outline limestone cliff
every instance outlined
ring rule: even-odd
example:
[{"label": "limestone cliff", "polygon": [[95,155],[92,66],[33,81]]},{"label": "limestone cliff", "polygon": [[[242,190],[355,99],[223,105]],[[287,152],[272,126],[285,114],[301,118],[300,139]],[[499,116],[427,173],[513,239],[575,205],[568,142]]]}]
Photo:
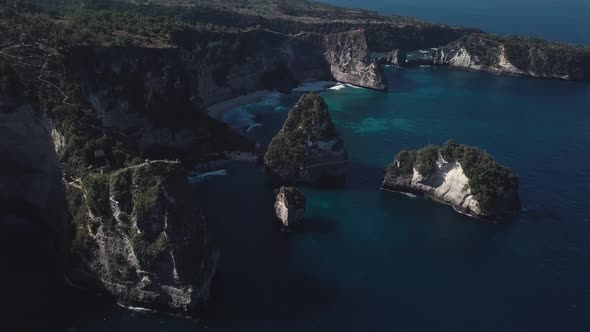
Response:
[{"label": "limestone cliff", "polygon": [[124,306],[138,307],[182,314],[191,314],[208,299],[211,280],[214,274],[218,255],[209,242],[204,221],[199,208],[190,192],[183,169],[179,163],[159,161],[153,161],[122,169],[110,175],[94,174],[83,180],[69,183],[67,195],[75,226],[75,237],[72,247],[74,263],[68,275],[74,284],[90,290],[108,295]]},{"label": "limestone cliff", "polygon": [[342,180],[346,175],[348,157],[342,139],[336,129],[328,111],[328,107],[320,95],[313,93],[302,96],[295,106],[289,112],[288,117],[282,128],[272,140],[264,157],[267,170],[276,181],[282,183],[296,183],[300,182],[316,184],[327,181]]},{"label": "limestone cliff", "polygon": [[406,65],[406,53],[401,50],[397,49],[390,52],[388,52],[384,55],[379,57],[377,60],[378,63],[385,65],[390,65],[398,67],[401,67]]},{"label": "limestone cliff", "polygon": [[192,70],[185,60],[185,54],[179,49],[124,48],[79,48],[72,53],[71,66],[75,76],[80,82],[85,98],[91,106],[100,122],[101,127],[113,132],[125,132],[127,142],[142,156],[155,159],[168,158],[195,161],[218,157],[222,152],[231,150],[254,151],[254,145],[225,125],[213,120],[207,115],[200,94],[199,81],[192,76],[200,72],[196,68]]},{"label": "limestone cliff", "polygon": [[353,84],[359,86],[378,90],[382,90],[386,89],[386,84],[382,75],[380,66],[372,60],[368,46],[366,36],[364,31],[352,31],[350,32],[334,34],[325,36],[324,47],[324,53],[327,60],[330,65],[331,73],[336,81]]},{"label": "limestone cliff", "polygon": [[81,47],[72,51],[67,62],[75,77],[80,81],[86,100],[97,114],[102,126],[111,130],[121,130],[132,136],[140,155],[156,158],[171,157],[171,150],[185,159],[201,159],[204,155],[232,149],[251,151],[254,147],[220,123],[216,123],[206,116],[206,106],[258,90],[269,89],[288,91],[301,82],[312,80],[334,80],[374,89],[384,90],[386,86],[379,66],[372,62],[364,33],[357,31],[329,35],[306,33],[293,36],[261,30],[251,30],[237,33],[192,32],[178,32],[173,35],[179,46],[167,48],[148,48],[126,47],[97,48]]},{"label": "limestone cliff", "polygon": [[[171,159],[189,163],[221,157],[231,150],[252,151],[255,145],[208,116],[205,107],[219,101],[259,89],[289,90],[301,81],[339,78],[349,83],[382,89],[382,77],[369,58],[364,34],[358,31],[336,35],[310,34],[287,35],[258,29],[239,32],[171,31],[173,43],[152,48],[96,44],[55,38],[69,33],[53,21],[46,22],[48,28],[24,35],[21,26],[34,28],[35,24],[19,24],[24,17],[13,15],[1,24],[0,34],[10,46],[3,51],[0,61],[2,69],[0,95],[22,98],[39,105],[38,113],[6,113],[6,130],[7,154],[7,183],[0,192],[18,213],[29,213],[25,219],[14,219],[16,228],[33,227],[43,242],[31,237],[37,243],[54,247],[63,263],[55,264],[55,278],[62,280],[64,275],[76,286],[109,296],[122,304],[184,314],[192,313],[206,299],[216,260],[195,198],[188,191],[180,164],[167,162],[141,163],[146,159]],[[313,143],[306,158],[309,178],[340,174],[346,154],[339,136],[323,137],[334,127],[325,112],[317,124],[310,127]],[[23,186],[21,182],[35,185],[38,190]],[[67,183],[67,190],[63,189],[62,176]],[[336,164],[323,162],[337,160]]]},{"label": "limestone cliff", "polygon": [[237,96],[261,89],[287,91],[304,81],[317,80],[334,80],[383,91],[386,85],[379,67],[372,62],[367,44],[365,33],[361,31],[353,31],[334,34],[303,33],[291,35],[263,30],[251,30],[239,33],[197,33],[191,32],[177,33],[176,37],[189,71],[193,77],[193,81],[197,82],[199,96],[207,106]]},{"label": "limestone cliff", "polygon": [[521,37],[501,37],[493,35],[472,34],[437,50],[432,62],[437,65],[448,65],[452,67],[503,74],[512,74],[543,78],[554,78],[570,80],[583,80],[590,79],[590,48],[586,47],[553,43],[536,39]]},{"label": "limestone cliff", "polygon": [[306,207],[306,198],[302,192],[293,187],[285,187],[283,186],[276,190],[275,213],[277,217],[286,228],[290,228],[298,226],[303,221]]},{"label": "limestone cliff", "polygon": [[429,146],[420,150],[404,150],[397,155],[394,161],[388,168],[383,181],[382,188],[387,190],[419,194],[450,205],[457,211],[477,217],[499,221],[505,221],[520,210],[520,202],[518,196],[518,178],[511,173],[508,169],[496,163],[491,157],[481,150],[449,141],[443,147]]}]

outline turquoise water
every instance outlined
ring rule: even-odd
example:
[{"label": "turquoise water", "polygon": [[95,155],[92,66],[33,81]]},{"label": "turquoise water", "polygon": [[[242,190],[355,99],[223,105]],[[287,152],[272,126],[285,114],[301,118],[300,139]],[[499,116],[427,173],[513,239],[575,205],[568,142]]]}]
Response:
[{"label": "turquoise water", "polygon": [[427,0],[320,0],[323,2],[343,6],[376,10],[385,14],[394,14],[414,17],[428,21],[481,28],[488,32],[504,34],[519,34],[542,38],[556,41],[583,44],[590,44],[590,0],[503,0],[486,1],[478,0],[449,0],[445,1]]},{"label": "turquoise water", "polygon": [[[223,253],[208,320],[201,323],[152,315],[130,314],[121,311],[99,312],[80,323],[82,331],[120,330],[173,331],[205,330],[217,331],[587,331],[590,324],[590,116],[590,84],[505,77],[439,68],[385,69],[391,88],[383,93],[341,85],[322,93],[349,152],[352,163],[345,188],[304,189],[308,199],[307,221],[300,233],[284,233],[273,216],[274,196],[261,168],[245,163],[228,167],[226,176],[211,177],[197,185],[213,235]],[[384,169],[399,149],[419,147],[429,143],[441,143],[452,137],[463,143],[481,146],[520,176],[524,211],[513,225],[489,224],[455,213],[451,208],[426,200],[378,190]],[[281,126],[287,112],[300,95],[294,92],[240,109],[234,125],[247,128],[244,118],[256,119],[263,125],[251,128],[247,135],[266,144]]]}]

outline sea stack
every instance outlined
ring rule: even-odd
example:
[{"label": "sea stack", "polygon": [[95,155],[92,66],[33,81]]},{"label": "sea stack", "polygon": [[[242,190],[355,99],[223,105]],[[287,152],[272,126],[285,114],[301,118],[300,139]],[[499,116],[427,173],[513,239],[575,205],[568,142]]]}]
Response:
[{"label": "sea stack", "polygon": [[335,127],[328,111],[328,106],[319,94],[311,93],[302,96],[296,104],[289,112],[288,117],[282,128],[272,140],[265,156],[265,167],[275,182],[282,184],[292,184],[296,183],[317,184],[329,182],[343,182],[347,169],[348,157],[343,141]]},{"label": "sea stack", "polygon": [[404,66],[406,61],[406,54],[403,50],[396,49],[378,58],[377,61],[380,64],[386,65],[390,65],[398,67]]},{"label": "sea stack", "polygon": [[382,185],[382,189],[407,193],[422,195],[450,205],[459,212],[480,218],[496,221],[507,221],[520,211],[521,206],[518,194],[519,179],[507,168],[497,163],[491,156],[481,149],[456,143],[452,139],[441,147],[433,145],[427,146],[419,150],[403,150],[397,154],[393,163],[388,166]]},{"label": "sea stack", "polygon": [[277,217],[286,228],[290,228],[295,227],[303,221],[306,207],[306,198],[302,192],[293,187],[285,187],[283,186],[276,190],[275,212]]}]

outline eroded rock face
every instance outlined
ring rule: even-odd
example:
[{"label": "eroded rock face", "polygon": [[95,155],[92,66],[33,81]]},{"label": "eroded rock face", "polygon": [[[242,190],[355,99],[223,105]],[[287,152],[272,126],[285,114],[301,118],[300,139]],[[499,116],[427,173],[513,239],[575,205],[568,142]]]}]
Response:
[{"label": "eroded rock face", "polygon": [[436,169],[434,173],[426,177],[414,168],[412,174],[396,176],[393,172],[388,172],[385,176],[382,187],[391,190],[422,194],[436,199],[449,204],[458,210],[467,214],[480,215],[481,213],[478,202],[473,196],[469,187],[469,181],[458,161],[452,161],[448,162],[441,158],[436,163]]},{"label": "eroded rock face", "polygon": [[554,43],[525,37],[503,37],[481,34],[472,34],[437,50],[433,63],[439,65],[448,65],[452,67],[503,74],[510,74],[544,78],[554,78],[570,80],[585,80],[590,78],[590,48],[587,47]]},{"label": "eroded rock face", "polygon": [[387,53],[383,56],[380,57],[377,61],[381,64],[386,65],[390,65],[394,66],[399,67],[405,66],[406,57],[406,53],[403,51],[398,49]]},{"label": "eroded rock face", "polygon": [[215,272],[218,254],[212,247],[207,237],[206,226],[199,208],[190,193],[183,169],[179,163],[154,161],[123,169],[109,175],[95,174],[81,182],[73,182],[68,185],[68,203],[76,226],[76,235],[71,252],[76,260],[70,276],[73,283],[96,292],[108,294],[124,306],[144,308],[189,315],[195,312],[208,299],[210,283]]},{"label": "eroded rock face", "polygon": [[206,109],[200,96],[199,81],[193,75],[197,73],[197,69],[193,72],[181,49],[108,48],[110,49],[78,49],[76,58],[73,62],[73,70],[79,78],[88,102],[96,112],[102,126],[112,131],[124,131],[134,149],[143,157],[154,159],[165,159],[200,160],[225,151],[243,151],[250,152],[254,150],[253,144],[227,126],[212,119],[206,113]]},{"label": "eroded rock face", "polygon": [[290,228],[300,225],[304,218],[306,206],[306,198],[302,192],[293,187],[285,187],[283,186],[276,190],[275,212],[277,217],[285,227]]},{"label": "eroded rock face", "polygon": [[372,60],[371,53],[368,48],[367,39],[364,31],[354,31],[350,32],[326,35],[324,45],[326,59],[330,65],[331,72],[336,81],[347,83],[363,87],[379,90],[385,90],[387,86],[384,80],[380,66]]},{"label": "eroded rock face", "polygon": [[[420,150],[403,150],[388,168],[382,184],[382,189],[407,193],[422,195],[450,205],[457,211],[473,216],[498,221],[510,220],[514,215],[520,211],[520,201],[518,195],[518,179],[507,169],[497,164],[484,152],[475,148],[448,143],[442,147],[430,146]],[[470,167],[466,170],[461,163],[464,157]]]},{"label": "eroded rock face", "polygon": [[331,181],[342,181],[346,175],[348,160],[348,156],[342,139],[336,129],[328,111],[328,106],[319,94],[312,93],[304,95],[290,111],[288,117],[279,133],[273,138],[265,155],[265,165],[267,170],[276,182],[283,183],[303,183],[318,184]]}]

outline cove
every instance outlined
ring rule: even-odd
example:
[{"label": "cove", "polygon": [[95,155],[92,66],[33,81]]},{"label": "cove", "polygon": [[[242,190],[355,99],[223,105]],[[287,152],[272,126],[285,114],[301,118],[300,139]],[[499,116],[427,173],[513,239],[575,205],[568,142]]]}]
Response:
[{"label": "cove", "polygon": [[[308,200],[307,221],[301,232],[283,233],[273,215],[274,195],[261,167],[239,162],[227,168],[227,175],[210,177],[194,185],[200,196],[210,228],[222,254],[208,319],[204,323],[153,315],[105,312],[81,322],[81,331],[130,328],[159,331],[165,323],[167,331],[207,330],[212,331],[422,331],[426,330],[481,331],[582,331],[589,325],[590,295],[590,243],[587,239],[590,232],[590,153],[590,85],[586,83],[540,80],[459,71],[442,68],[385,69],[390,88],[384,93],[342,85],[321,92],[352,159],[345,188],[304,188]],[[499,162],[509,167],[520,177],[523,212],[514,224],[497,226],[455,213],[452,208],[426,200],[378,190],[385,168],[399,150],[443,143],[449,138],[486,149]],[[254,117],[260,124],[245,133],[265,145],[279,129],[301,91],[241,107],[235,114],[235,125],[246,129],[253,124],[243,120]]]}]

